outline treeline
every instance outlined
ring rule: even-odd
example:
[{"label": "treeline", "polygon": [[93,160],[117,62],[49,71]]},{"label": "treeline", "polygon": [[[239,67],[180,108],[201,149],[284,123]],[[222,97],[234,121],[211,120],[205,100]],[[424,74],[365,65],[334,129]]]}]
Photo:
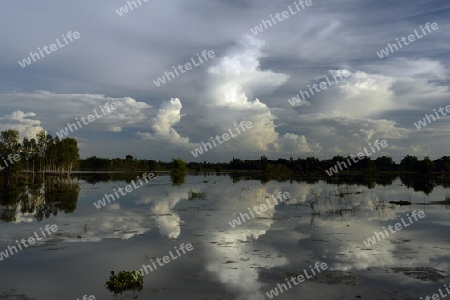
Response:
[{"label": "treeline", "polygon": [[[49,172],[54,173],[65,173],[70,174],[72,170],[89,171],[169,171],[180,167],[180,163],[185,164],[189,171],[213,171],[217,172],[226,171],[257,171],[265,174],[289,176],[311,174],[321,176],[326,175],[325,171],[335,166],[339,162],[347,161],[351,157],[335,156],[330,159],[320,160],[316,157],[296,158],[270,160],[265,156],[252,160],[243,160],[235,158],[228,162],[213,163],[209,162],[193,162],[185,163],[179,159],[174,159],[170,162],[159,161],[144,159],[138,159],[128,154],[125,158],[101,158],[94,156],[84,159],[79,159],[79,151],[76,139],[67,137],[63,139],[54,138],[43,130],[36,134],[35,138],[25,138],[20,142],[18,130],[7,130],[0,133],[0,173],[6,174],[6,178],[20,171],[39,173]],[[373,159],[366,157],[353,164],[347,168],[340,170],[336,176],[343,174],[362,173],[366,175],[372,175],[379,172],[412,173],[428,174],[433,173],[450,173],[450,156],[444,156],[433,161],[428,157],[419,160],[416,156],[406,155],[398,164],[392,158],[384,156]]]},{"label": "treeline", "polygon": [[96,156],[93,156],[79,161],[79,170],[84,171],[132,171],[149,170],[158,171],[171,170],[172,166],[172,163],[166,163],[166,162],[143,159],[137,159],[130,155],[127,155],[124,159],[120,158],[115,158],[111,159],[107,158],[100,158]]},{"label": "treeline", "polygon": [[[378,172],[394,172],[417,173],[428,174],[434,172],[450,172],[450,156],[444,156],[433,161],[429,157],[425,157],[421,160],[414,156],[406,155],[398,164],[390,157],[384,156],[373,159],[366,157],[353,164],[349,167],[338,172],[341,173],[352,173],[356,172],[368,174],[372,174]],[[288,171],[294,174],[300,174],[305,173],[307,174],[322,173],[334,166],[339,162],[347,161],[351,157],[338,156],[325,160],[320,160],[314,157],[282,159],[272,160],[268,160],[264,155],[258,160],[242,160],[235,158],[229,163],[229,167],[234,170],[254,169],[269,172],[284,172]]]},{"label": "treeline", "polygon": [[43,130],[37,133],[35,138],[28,139],[27,137],[24,137],[21,144],[18,130],[7,130],[0,133],[0,169],[7,181],[12,176],[21,171],[27,171],[35,173],[43,172],[64,173],[70,174],[72,170],[78,168],[79,158],[79,151],[76,139],[67,137],[61,140],[57,137],[53,138],[52,135],[48,134]]},{"label": "treeline", "polygon": [[[229,162],[220,163],[202,162],[190,162],[185,164],[189,171],[259,171],[264,173],[297,175],[310,174],[324,175],[326,170],[334,166],[339,162],[345,161],[351,157],[335,156],[331,159],[323,160],[313,157],[270,160],[265,156],[263,156],[259,159],[255,160],[242,160],[238,158],[234,158]],[[350,166],[349,168],[339,171],[339,174],[357,173],[372,174],[379,172],[395,172],[428,174],[434,172],[450,172],[450,156],[444,156],[435,160],[425,157],[421,160],[414,156],[407,155],[402,159],[400,163],[396,163],[392,158],[384,156],[373,159],[367,157]],[[166,162],[142,159],[137,159],[128,154],[125,159],[117,158],[112,159],[104,158],[99,158],[95,156],[85,159],[80,160],[80,170],[87,171],[134,171],[143,170],[166,171],[171,170],[175,167],[174,162]]]}]

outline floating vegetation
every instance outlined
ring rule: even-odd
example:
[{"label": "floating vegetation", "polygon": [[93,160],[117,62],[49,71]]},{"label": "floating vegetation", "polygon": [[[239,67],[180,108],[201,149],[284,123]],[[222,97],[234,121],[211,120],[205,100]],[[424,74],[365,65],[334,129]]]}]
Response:
[{"label": "floating vegetation", "polygon": [[195,192],[191,190],[189,192],[190,195],[188,200],[201,199],[205,200],[206,194],[201,192]]},{"label": "floating vegetation", "polygon": [[435,269],[430,267],[396,267],[392,268],[392,270],[397,273],[402,273],[410,277],[423,281],[427,281],[436,282],[445,279],[445,272],[440,270]]},{"label": "floating vegetation", "polygon": [[409,201],[399,200],[401,201],[389,201],[390,204],[401,205],[399,206],[411,205],[411,202]]},{"label": "floating vegetation", "polygon": [[332,272],[318,274],[311,280],[320,283],[325,283],[331,285],[337,284],[354,285],[358,284],[361,280],[361,279],[357,277],[350,272],[344,271],[330,271]]},{"label": "floating vegetation", "polygon": [[108,289],[116,294],[121,293],[126,290],[142,290],[143,286],[143,274],[139,271],[120,271],[116,276],[112,270],[111,275],[109,279],[106,283]]},{"label": "floating vegetation", "polygon": [[9,291],[1,291],[0,289],[0,299],[6,299],[23,300],[31,300],[36,299],[27,296],[14,289],[13,289]]}]

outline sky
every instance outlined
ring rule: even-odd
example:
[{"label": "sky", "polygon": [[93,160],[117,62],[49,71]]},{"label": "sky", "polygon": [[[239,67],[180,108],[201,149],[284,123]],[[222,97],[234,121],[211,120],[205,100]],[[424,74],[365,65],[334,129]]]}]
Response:
[{"label": "sky", "polygon": [[[258,160],[264,154],[270,159],[314,156],[324,160],[337,155],[356,154],[376,141],[386,140],[388,145],[372,154],[373,158],[386,155],[398,161],[407,154],[435,159],[449,154],[450,119],[445,109],[450,103],[450,54],[450,2],[443,0],[312,0],[301,5],[292,1],[244,0],[165,0],[135,0],[136,5],[123,0],[89,1],[2,1],[0,57],[0,130],[17,129],[22,137],[32,137],[42,129],[56,137],[67,125],[95,115],[66,136],[77,138],[81,157],[124,157],[128,154],[138,158],[168,161],[176,157],[189,161],[228,161],[235,157]],[[289,100],[312,87],[317,84],[314,91],[293,106]],[[155,84],[166,72],[175,73],[164,83]],[[242,122],[250,122],[252,127],[238,131],[234,128]],[[210,140],[231,131],[235,135],[229,139]],[[172,66],[192,64],[176,74]],[[317,87],[327,76],[331,83],[322,89]],[[260,25],[263,19],[267,26],[255,35],[255,27]],[[115,102],[116,110],[100,109]],[[202,147],[203,154],[192,155],[197,147]],[[212,146],[206,152],[202,143],[210,142]],[[426,114],[435,116],[436,121],[424,119]],[[420,119],[427,125],[416,128]],[[48,49],[37,59],[44,46]],[[33,61],[29,52],[36,53]],[[206,54],[200,61],[197,55]]]}]

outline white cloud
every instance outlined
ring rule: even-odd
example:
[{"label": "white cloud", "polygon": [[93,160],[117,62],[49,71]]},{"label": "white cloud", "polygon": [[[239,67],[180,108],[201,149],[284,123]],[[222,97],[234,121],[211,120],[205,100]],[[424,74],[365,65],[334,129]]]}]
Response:
[{"label": "white cloud", "polygon": [[34,117],[37,115],[33,112],[29,112],[25,113],[22,111],[18,110],[13,112],[9,115],[5,115],[4,117],[0,117],[0,131],[3,131],[11,129],[17,130],[21,139],[25,137],[30,138],[35,138],[36,134],[43,129],[39,120],[34,120],[29,117]]}]

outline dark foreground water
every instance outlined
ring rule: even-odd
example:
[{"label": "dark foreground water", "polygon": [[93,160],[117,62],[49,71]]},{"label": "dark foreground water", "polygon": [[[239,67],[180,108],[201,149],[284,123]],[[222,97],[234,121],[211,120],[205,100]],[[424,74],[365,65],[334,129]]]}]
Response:
[{"label": "dark foreground water", "polygon": [[[18,200],[2,199],[0,230],[0,251],[4,251],[18,240],[35,236],[47,224],[56,224],[59,230],[31,246],[0,261],[0,299],[81,299],[85,295],[104,299],[269,299],[266,293],[289,278],[302,274],[317,262],[325,262],[329,268],[282,292],[276,299],[420,299],[441,292],[445,294],[444,284],[449,283],[450,259],[450,207],[443,202],[449,190],[437,185],[429,194],[406,187],[399,179],[387,186],[335,185],[320,181],[314,183],[243,180],[235,182],[228,176],[187,176],[183,184],[173,186],[170,176],[160,175],[154,180],[98,210],[92,203],[129,183],[122,181],[88,183],[88,180],[79,180],[67,190],[55,184],[46,186],[20,193]],[[111,271],[137,270],[154,260],[176,252],[183,243],[192,245],[193,249],[179,256],[145,275],[143,289],[115,295],[105,287]],[[273,202],[272,195],[287,191],[291,198],[258,214],[234,228],[228,223],[255,206]],[[391,225],[401,222],[402,217],[405,224],[402,229],[371,245],[365,245],[364,241]],[[424,211],[425,217],[407,220],[413,211]],[[410,201],[413,205],[399,206],[388,202],[401,200]]]}]

